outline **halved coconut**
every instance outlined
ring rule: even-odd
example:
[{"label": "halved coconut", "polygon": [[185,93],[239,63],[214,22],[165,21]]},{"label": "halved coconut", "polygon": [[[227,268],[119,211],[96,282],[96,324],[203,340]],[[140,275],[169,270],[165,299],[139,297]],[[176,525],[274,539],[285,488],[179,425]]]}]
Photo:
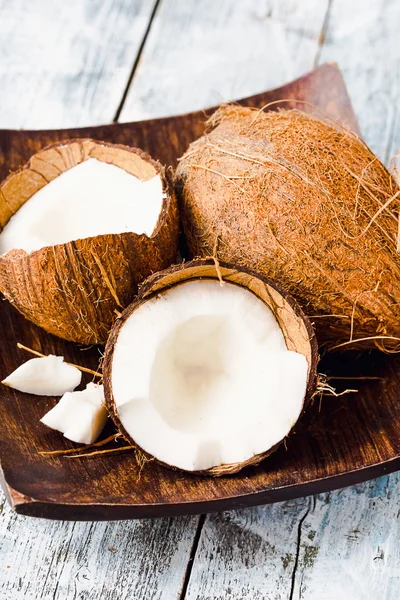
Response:
[{"label": "halved coconut", "polygon": [[124,312],[115,324],[107,343],[103,370],[106,404],[117,427],[126,438],[144,452],[169,467],[215,475],[234,473],[248,465],[257,463],[273,451],[291,430],[313,390],[316,378],[317,348],[312,326],[295,301],[269,280],[248,270],[221,263],[218,269],[213,260],[197,260],[154,275],[141,286],[138,297]]},{"label": "halved coconut", "polygon": [[8,177],[0,187],[0,291],[24,316],[53,334],[66,339],[87,344],[105,342],[117,310],[124,308],[134,297],[139,283],[152,273],[168,266],[175,261],[178,241],[178,213],[169,174],[160,164],[138,149],[85,139],[76,139],[55,144],[35,154],[25,166]]}]

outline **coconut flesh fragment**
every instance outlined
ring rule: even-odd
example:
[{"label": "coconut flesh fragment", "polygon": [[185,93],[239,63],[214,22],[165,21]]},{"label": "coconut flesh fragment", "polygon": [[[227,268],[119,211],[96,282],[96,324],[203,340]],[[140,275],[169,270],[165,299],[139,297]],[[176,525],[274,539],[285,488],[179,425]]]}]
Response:
[{"label": "coconut flesh fragment", "polygon": [[39,358],[31,359],[22,364],[5,379],[1,382],[7,386],[23,392],[43,396],[61,396],[67,392],[72,392],[81,382],[82,374],[80,370],[74,366],[65,363],[62,356],[49,355]]},{"label": "coconut flesh fragment", "polygon": [[0,254],[4,255],[12,249],[21,249],[29,253],[44,247],[62,244],[75,240],[106,234],[136,233],[151,236],[157,224],[165,195],[163,191],[161,177],[157,175],[147,181],[143,181],[119,167],[93,158],[89,158],[83,162],[62,173],[34,194],[11,218],[0,234]]},{"label": "coconut flesh fragment", "polygon": [[58,404],[42,417],[41,422],[52,429],[62,432],[66,438],[74,442],[84,444],[91,444],[97,439],[103,429],[108,417],[108,413],[104,405],[104,392],[103,385],[99,384],[89,383],[84,391],[68,392],[63,395]]},{"label": "coconut flesh fragment", "polygon": [[308,364],[305,355],[288,349],[281,329],[271,309],[259,298],[247,289],[231,283],[220,284],[218,280],[198,279],[176,285],[140,304],[121,326],[114,345],[111,366],[111,385],[115,415],[130,438],[146,452],[167,465],[190,471],[202,471],[223,465],[242,463],[271,449],[287,435],[301,413],[307,388]]}]

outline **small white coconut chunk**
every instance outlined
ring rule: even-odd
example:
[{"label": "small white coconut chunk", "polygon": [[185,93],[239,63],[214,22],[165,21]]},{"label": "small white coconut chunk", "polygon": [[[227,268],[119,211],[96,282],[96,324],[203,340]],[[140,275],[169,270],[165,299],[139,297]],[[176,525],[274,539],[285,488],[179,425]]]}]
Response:
[{"label": "small white coconut chunk", "polygon": [[129,232],[151,236],[156,226],[161,211],[164,195],[161,178],[159,174],[147,181],[143,181],[118,167],[95,159],[90,158],[61,174],[33,195],[15,214],[6,225],[0,235],[0,254],[4,254],[13,249],[22,249],[28,253],[41,248],[104,234],[117,234]]},{"label": "small white coconut chunk", "polygon": [[62,356],[49,355],[44,357],[31,359],[24,363],[1,382],[5,385],[23,392],[33,394],[44,396],[61,396],[67,392],[73,391],[80,383],[82,375],[81,371],[74,366],[66,364]]},{"label": "small white coconut chunk", "polygon": [[63,395],[58,404],[43,416],[40,422],[53,429],[62,432],[66,438],[74,442],[84,444],[91,444],[97,439],[103,429],[108,417],[108,413],[104,406],[104,390],[102,385],[89,383],[84,391],[70,392]]},{"label": "small white coconut chunk", "polygon": [[286,436],[300,415],[307,386],[308,364],[305,356],[287,349],[281,329],[271,310],[251,292],[237,285],[226,283],[222,288],[217,280],[196,280],[181,284],[144,303],[131,314],[120,331],[114,350],[111,382],[117,413],[126,431],[138,445],[164,463],[187,470],[204,470],[215,466],[246,461],[257,454],[266,452]]}]

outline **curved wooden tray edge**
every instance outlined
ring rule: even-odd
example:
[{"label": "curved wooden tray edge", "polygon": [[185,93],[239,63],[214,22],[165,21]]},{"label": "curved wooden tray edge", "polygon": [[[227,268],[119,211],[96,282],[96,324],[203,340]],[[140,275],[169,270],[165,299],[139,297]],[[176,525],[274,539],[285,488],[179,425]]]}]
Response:
[{"label": "curved wooden tray edge", "polygon": [[[18,514],[26,516],[49,519],[60,519],[60,511],[63,520],[80,521],[86,521],[91,520],[100,521],[155,518],[204,514],[255,507],[299,498],[332,491],[359,484],[379,476],[392,473],[400,469],[400,456],[391,460],[341,474],[333,475],[329,479],[321,478],[302,484],[262,491],[234,497],[196,502],[183,502],[175,505],[163,504],[114,504],[106,503],[96,504],[68,503],[64,504],[45,502],[28,497],[12,488],[6,482],[0,466],[0,480],[1,486],[12,509]],[[87,516],[90,508],[90,517]]]}]

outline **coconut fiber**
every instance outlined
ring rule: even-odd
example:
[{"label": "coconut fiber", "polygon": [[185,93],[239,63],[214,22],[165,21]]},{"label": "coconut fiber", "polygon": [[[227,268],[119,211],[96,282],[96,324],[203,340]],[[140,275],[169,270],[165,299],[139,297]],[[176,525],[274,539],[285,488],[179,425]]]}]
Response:
[{"label": "coconut fiber", "polygon": [[209,122],[206,134],[192,144],[181,160],[177,172],[177,187],[182,210],[187,243],[191,256],[216,256],[222,260],[247,266],[265,274],[295,296],[316,325],[319,341],[327,346],[358,347],[378,347],[390,351],[400,348],[400,258],[398,252],[398,219],[400,190],[393,176],[364,143],[355,134],[332,121],[328,123],[298,111],[266,112],[230,105],[219,108]]}]

